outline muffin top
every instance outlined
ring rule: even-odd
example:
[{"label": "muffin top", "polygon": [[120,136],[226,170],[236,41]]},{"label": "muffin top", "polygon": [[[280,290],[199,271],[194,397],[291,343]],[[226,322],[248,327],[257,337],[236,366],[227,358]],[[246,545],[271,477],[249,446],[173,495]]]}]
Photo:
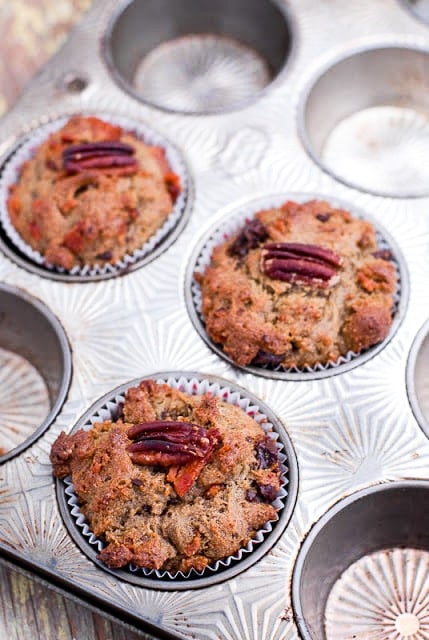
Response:
[{"label": "muffin top", "polygon": [[195,273],[195,277],[201,288],[203,317],[207,334],[213,342],[222,346],[225,353],[238,365],[261,365],[304,368],[337,361],[339,357],[351,351],[357,353],[385,339],[391,325],[397,281],[397,271],[389,251],[379,249],[373,225],[323,201],[314,200],[302,204],[289,201],[280,206],[260,211],[237,232],[213,250],[210,263],[204,271]]},{"label": "muffin top", "polygon": [[127,391],[122,411],[117,420],[97,423],[89,431],[79,430],[73,435],[61,434],[52,446],[51,457],[55,476],[61,478],[70,474],[81,509],[90,524],[91,530],[107,544],[97,557],[109,567],[116,568],[131,563],[149,569],[164,569],[172,572],[204,569],[208,564],[231,555],[247,544],[267,521],[276,519],[276,510],[272,503],[279,493],[281,469],[275,442],[254,419],[239,407],[225,402],[212,395],[191,395],[153,380],[146,380]]},{"label": "muffin top", "polygon": [[22,165],[17,182],[11,187],[7,205],[10,221],[25,243],[40,253],[49,264],[69,270],[76,267],[112,264],[141,247],[161,227],[173,209],[174,203],[181,189],[179,177],[171,170],[161,147],[149,145],[124,129],[95,117],[74,116],[60,129],[51,134],[36,150],[33,156]]}]

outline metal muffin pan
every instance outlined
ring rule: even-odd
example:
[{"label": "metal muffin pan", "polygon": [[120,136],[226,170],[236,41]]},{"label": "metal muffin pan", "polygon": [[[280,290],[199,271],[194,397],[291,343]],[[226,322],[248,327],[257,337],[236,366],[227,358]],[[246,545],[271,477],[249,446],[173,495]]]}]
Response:
[{"label": "metal muffin pan", "polygon": [[415,416],[419,424],[429,438],[429,320],[426,321],[417,334],[410,351],[407,366],[407,385],[409,401]]},{"label": "metal muffin pan", "polygon": [[[203,109],[193,113],[153,106],[128,86],[133,75],[120,79],[119,63],[106,54],[116,21],[131,3],[97,0],[61,50],[38,75],[1,123],[0,154],[3,163],[21,137],[44,123],[77,112],[105,111],[145,122],[172,142],[186,158],[196,191],[187,224],[168,247],[147,264],[120,277],[96,281],[72,282],[44,277],[2,239],[0,261],[0,280],[39,299],[61,323],[72,350],[73,375],[66,400],[57,416],[38,438],[0,466],[0,551],[2,556],[153,636],[173,638],[295,640],[304,632],[291,588],[297,557],[309,531],[330,516],[335,505],[346,506],[356,492],[386,489],[407,481],[429,481],[429,440],[411,409],[406,374],[412,343],[428,316],[429,226],[427,193],[387,196],[385,187],[376,192],[358,188],[323,169],[303,143],[300,116],[310,88],[325,71],[363,51],[400,49],[421,52],[429,51],[429,28],[399,0],[364,1],[355,3],[285,0],[257,3],[269,15],[282,15],[278,28],[289,35],[283,48],[277,35],[274,43],[281,54],[276,65],[260,47],[262,22],[255,28],[255,11],[240,10],[238,32],[212,21],[212,37],[240,40],[247,29],[255,36],[238,43],[251,48],[271,67],[270,82],[243,101],[227,101],[209,114]],[[69,432],[93,403],[126,381],[152,375],[159,371],[192,371],[220,377],[240,386],[267,405],[284,426],[296,453],[299,471],[298,497],[291,519],[271,548],[246,569],[214,585],[174,591],[132,584],[98,567],[77,545],[62,520],[49,460],[50,446],[62,430]],[[276,380],[238,369],[213,352],[199,336],[189,316],[186,301],[186,276],[196,247],[224,216],[252,200],[287,192],[317,193],[328,200],[341,199],[369,215],[396,242],[409,278],[409,299],[400,324],[389,341],[372,357],[349,370],[320,379]],[[362,541],[351,555],[343,554],[337,575],[349,576],[346,564],[372,552]],[[159,38],[182,38],[193,33],[190,11],[182,11],[183,28]],[[415,82],[424,95],[428,70],[424,63]],[[311,97],[315,114],[326,103],[326,96]],[[242,4],[218,5],[229,17]],[[400,619],[404,633],[416,625],[409,617]],[[124,31],[114,46],[125,49],[127,38]],[[363,95],[371,92],[364,76],[360,81]],[[156,7],[154,0],[138,4]],[[322,626],[318,608],[313,614]],[[411,521],[412,536],[419,532]],[[136,62],[146,53],[139,51]]]},{"label": "metal muffin pan", "polygon": [[69,344],[60,322],[44,304],[25,291],[6,284],[0,284],[0,331],[1,367],[0,434],[2,453],[0,460],[7,460],[20,453],[33,442],[52,424],[66,399],[71,377],[71,353]]},{"label": "metal muffin pan", "polygon": [[429,482],[408,481],[392,483],[363,490],[336,505],[322,517],[308,535],[298,556],[293,581],[293,597],[299,628],[304,640],[323,640],[327,637],[339,640],[355,639],[362,640],[380,638],[391,640],[404,637],[426,638],[429,632],[429,513],[428,508]]},{"label": "metal muffin pan", "polygon": [[302,101],[300,115],[300,130],[303,141],[309,153],[322,168],[347,184],[376,194],[397,197],[429,196],[429,169],[424,159],[429,151],[429,49],[406,46],[380,46],[362,47],[335,60],[313,81]]},{"label": "metal muffin pan", "polygon": [[105,38],[105,55],[118,82],[133,95],[154,106],[168,110],[189,113],[207,113],[237,108],[254,99],[283,71],[292,47],[291,26],[285,4],[276,0],[221,0],[215,3],[210,0],[177,0],[173,3],[163,0],[144,2],[133,0],[119,10],[113,17]]}]

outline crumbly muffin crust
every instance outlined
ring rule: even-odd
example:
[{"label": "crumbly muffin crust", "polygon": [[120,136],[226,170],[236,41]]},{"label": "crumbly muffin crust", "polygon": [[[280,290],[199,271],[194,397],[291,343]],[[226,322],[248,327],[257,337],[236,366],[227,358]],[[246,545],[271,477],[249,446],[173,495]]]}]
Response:
[{"label": "crumbly muffin crust", "polygon": [[[48,263],[65,269],[114,263],[139,248],[161,227],[173,209],[175,199],[180,191],[180,179],[169,167],[162,148],[150,145],[120,127],[94,117],[74,116],[61,129],[51,134],[22,167],[16,184],[12,185],[7,204],[10,221],[25,242],[43,255]],[[71,153],[78,144],[82,152]]]},{"label": "crumbly muffin crust", "polygon": [[[391,325],[397,279],[397,271],[389,252],[378,249],[375,229],[370,222],[353,217],[350,213],[321,201],[314,200],[302,204],[289,201],[282,206],[261,211],[239,231],[213,250],[210,263],[203,273],[196,273],[195,277],[201,288],[203,316],[207,333],[213,342],[222,346],[226,354],[239,365],[257,364],[303,368],[331,362],[350,351],[358,352],[376,344],[386,337]],[[311,262],[297,264],[298,272],[293,272],[294,256],[284,250],[294,247],[307,247],[307,252],[326,254],[331,261],[315,259]],[[287,273],[278,274],[266,258],[267,248],[279,245],[284,254],[270,250],[276,257],[288,254]],[[335,256],[338,266],[333,265],[331,255]]]},{"label": "crumbly muffin crust", "polygon": [[[98,557],[109,567],[121,567],[130,562],[141,567],[186,572],[191,569],[202,570],[213,561],[229,556],[245,545],[267,521],[276,519],[276,510],[272,504],[279,492],[281,470],[276,445],[258,423],[240,408],[210,395],[191,395],[152,380],[145,380],[137,387],[128,389],[121,417],[117,420],[98,423],[89,431],[80,430],[72,435],[61,434],[52,446],[51,457],[55,476],[61,478],[71,475],[81,510],[88,520],[92,531],[107,544]],[[195,470],[195,463],[163,466],[136,462],[132,434],[141,429],[141,423],[154,424],[155,420],[172,425],[194,423],[212,437],[215,445],[211,455]],[[160,453],[152,451],[148,456],[155,456]]]}]

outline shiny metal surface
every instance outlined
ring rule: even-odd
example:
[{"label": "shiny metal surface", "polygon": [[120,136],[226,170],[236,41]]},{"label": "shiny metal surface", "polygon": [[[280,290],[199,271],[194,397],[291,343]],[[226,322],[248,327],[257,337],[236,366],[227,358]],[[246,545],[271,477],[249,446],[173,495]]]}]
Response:
[{"label": "shiny metal surface", "polygon": [[292,47],[292,31],[285,4],[276,0],[221,0],[215,3],[210,0],[199,0],[198,4],[191,0],[151,0],[144,2],[133,0],[123,10],[119,9],[112,22],[105,39],[105,55],[118,82],[133,95],[147,103],[167,110],[188,113],[222,112],[242,106],[256,99],[265,88],[279,75],[286,64]]},{"label": "shiny metal surface", "polygon": [[405,547],[395,547],[374,552],[364,556],[351,565],[336,582],[329,595],[325,612],[325,625],[327,637],[333,640],[344,640],[348,637],[358,640],[376,640],[382,634],[388,640],[400,640],[405,637],[414,640],[424,640],[429,634],[428,608],[429,604],[429,551]]},{"label": "shiny metal surface", "polygon": [[406,379],[408,396],[411,407],[418,422],[425,434],[429,437],[429,321],[426,321],[417,334],[411,348],[407,364],[407,375]]},{"label": "shiny metal surface", "polygon": [[429,493],[429,482],[407,481],[366,489],[337,504],[321,518],[308,535],[298,556],[293,579],[293,597],[299,627],[304,640],[364,640],[409,638],[416,640],[424,639],[428,630],[429,584],[427,569],[429,565],[429,513],[426,507]]},{"label": "shiny metal surface", "polygon": [[251,98],[264,88],[270,82],[270,74],[268,66],[263,59],[251,49],[232,39],[222,36],[191,34],[162,43],[146,56],[137,67],[133,83],[136,91],[143,100],[163,108],[175,111],[207,113],[211,111],[224,110]]},{"label": "shiny metal surface", "polygon": [[429,172],[425,158],[429,150],[429,50],[405,46],[368,46],[334,60],[318,75],[309,88],[300,107],[300,131],[304,144],[311,155],[322,168],[347,184],[380,195],[399,197],[429,196]]},{"label": "shiny metal surface", "polygon": [[[112,112],[146,122],[167,137],[185,156],[195,185],[195,198],[187,225],[167,249],[143,266],[118,278],[87,282],[66,282],[43,277],[20,257],[16,259],[4,242],[0,259],[0,280],[35,295],[59,318],[72,348],[73,377],[66,402],[44,435],[0,467],[0,551],[43,575],[137,625],[174,638],[292,640],[299,638],[298,619],[292,607],[291,580],[297,554],[309,530],[334,504],[359,490],[411,478],[429,480],[429,441],[416,420],[408,402],[405,378],[407,358],[414,338],[428,316],[429,197],[389,197],[354,188],[322,170],[305,149],[299,134],[298,113],[307,91],[323,69],[362,50],[387,47],[425,51],[429,49],[429,30],[396,0],[367,0],[357,3],[279,0],[277,7],[291,17],[293,52],[272,83],[245,105],[210,115],[186,115],[149,106],[125,87],[103,52],[114,19],[129,3],[98,0],[60,52],[38,75],[12,110],[0,122],[0,152],[3,160],[20,136],[49,120],[76,112],[96,110]],[[50,446],[62,430],[69,432],[92,403],[125,381],[162,371],[182,370],[219,376],[248,390],[268,406],[285,426],[297,455],[300,477],[297,502],[289,524],[270,550],[251,567],[223,582],[199,589],[171,591],[132,585],[100,569],[78,548],[61,519],[49,461]],[[213,352],[197,333],[188,314],[185,283],[188,266],[198,244],[229,211],[239,209],[251,200],[289,192],[317,193],[351,203],[384,227],[398,246],[409,276],[409,301],[401,323],[387,345],[371,358],[350,370],[318,380],[274,380],[237,369]],[[241,12],[240,29],[246,21],[247,12]]]},{"label": "shiny metal surface", "polygon": [[0,461],[7,460],[20,453],[40,436],[53,422],[60,410],[67,396],[71,378],[71,353],[69,344],[63,328],[57,318],[42,302],[25,291],[9,285],[0,283],[0,369],[1,383],[0,410],[0,444],[2,448]]}]

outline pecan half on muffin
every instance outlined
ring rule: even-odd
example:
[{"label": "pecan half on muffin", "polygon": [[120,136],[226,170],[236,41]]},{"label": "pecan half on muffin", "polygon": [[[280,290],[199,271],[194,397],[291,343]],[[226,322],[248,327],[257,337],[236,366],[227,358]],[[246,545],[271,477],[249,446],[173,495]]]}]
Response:
[{"label": "pecan half on muffin", "polygon": [[22,166],[16,184],[12,185],[7,203],[9,218],[13,226],[25,243],[40,253],[49,264],[69,270],[78,267],[112,264],[141,247],[162,226],[173,209],[174,203],[181,189],[179,177],[169,167],[163,148],[148,144],[123,128],[95,117],[75,116],[48,138]]},{"label": "pecan half on muffin", "polygon": [[334,362],[349,352],[359,352],[380,342],[387,336],[392,320],[398,273],[389,251],[379,249],[373,225],[325,202],[313,200],[302,204],[289,201],[278,207],[260,211],[237,232],[213,250],[210,263],[204,271],[195,273],[195,277],[201,288],[203,317],[207,334],[213,342],[222,346],[225,353],[238,365],[261,365],[304,368]]},{"label": "pecan half on muffin", "polygon": [[81,510],[89,522],[92,532],[106,543],[98,558],[111,568],[123,567],[129,563],[145,568],[187,572],[191,569],[202,570],[210,563],[230,556],[248,543],[265,523],[276,518],[276,510],[272,503],[277,497],[281,483],[281,467],[275,442],[254,419],[237,406],[210,395],[191,395],[154,380],[147,380],[127,391],[121,415],[115,420],[97,423],[88,431],[80,430],[72,435],[61,434],[52,446],[51,456],[55,477],[63,478],[70,473]]}]

